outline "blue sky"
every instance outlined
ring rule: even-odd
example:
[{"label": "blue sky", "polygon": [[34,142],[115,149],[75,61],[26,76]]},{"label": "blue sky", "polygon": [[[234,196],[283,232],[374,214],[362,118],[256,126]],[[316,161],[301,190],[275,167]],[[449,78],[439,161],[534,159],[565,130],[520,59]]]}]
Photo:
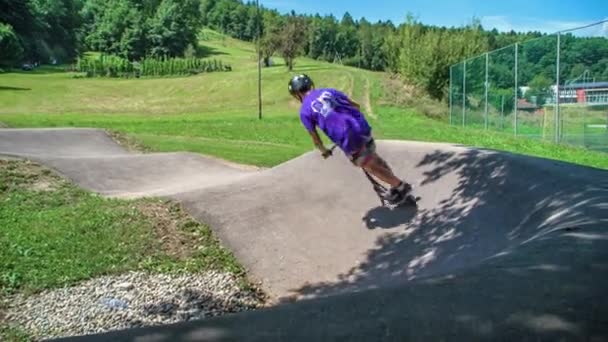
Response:
[{"label": "blue sky", "polygon": [[[508,31],[512,29],[519,31],[537,30],[543,32],[550,33],[583,25],[601,20],[608,19],[608,0],[499,0],[380,0],[376,1],[338,0],[260,0],[261,4],[268,8],[274,8],[284,13],[293,9],[299,13],[318,13],[322,15],[332,13],[340,19],[346,10],[357,20],[363,16],[370,21],[389,20],[396,24],[403,22],[407,12],[412,12],[422,23],[446,26],[461,26],[467,24],[474,17],[481,19],[484,27],[488,29],[495,28],[501,31]],[[608,24],[600,31],[604,34],[608,33]]]}]

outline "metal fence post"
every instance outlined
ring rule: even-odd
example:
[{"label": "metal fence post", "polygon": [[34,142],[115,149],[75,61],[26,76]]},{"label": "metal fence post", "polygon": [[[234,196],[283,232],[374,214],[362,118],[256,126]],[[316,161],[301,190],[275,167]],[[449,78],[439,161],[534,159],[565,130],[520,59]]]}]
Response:
[{"label": "metal fence post", "polygon": [[485,124],[484,124],[486,131],[488,128],[488,114],[489,116],[488,108],[489,110],[488,103],[489,82],[489,53],[486,53],[486,58],[485,79],[485,112],[484,110],[485,116]]},{"label": "metal fence post", "polygon": [[516,137],[518,133],[518,113],[517,109],[518,105],[518,43],[515,43],[515,66],[514,71],[515,77],[514,79],[515,83],[514,104],[514,133]]},{"label": "metal fence post", "polygon": [[466,124],[466,59],[463,63],[463,95],[462,93],[463,99],[463,117],[462,122],[464,128],[466,126],[465,122]]},{"label": "metal fence post", "polygon": [[261,24],[259,0],[256,0],[257,15],[256,19],[257,23],[257,44],[258,54],[257,58],[258,68],[258,110],[259,108],[258,117],[261,121],[262,117],[262,65],[261,67],[262,54],[260,46],[261,32]]},{"label": "metal fence post", "polygon": [[453,105],[453,81],[452,76],[453,78],[452,69],[453,66],[451,65],[449,69],[450,76],[449,83],[449,124],[452,125]]},{"label": "metal fence post", "polygon": [[504,95],[501,95],[501,131],[504,131],[504,108],[505,104]]},{"label": "metal fence post", "polygon": [[561,33],[557,32],[557,41],[556,74],[556,96],[555,119],[555,142],[558,143],[560,142],[560,123],[559,125],[560,117],[560,57]]}]

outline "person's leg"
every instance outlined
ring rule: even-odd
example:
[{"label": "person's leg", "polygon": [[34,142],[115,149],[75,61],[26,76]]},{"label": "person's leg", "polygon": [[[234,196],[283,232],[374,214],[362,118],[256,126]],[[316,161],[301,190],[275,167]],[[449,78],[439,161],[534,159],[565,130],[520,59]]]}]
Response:
[{"label": "person's leg", "polygon": [[396,177],[386,162],[375,152],[375,145],[372,139],[360,150],[350,157],[353,163],[379,179],[390,185],[390,189],[387,194],[385,194],[387,200],[391,202],[399,202],[404,200],[406,196],[412,189],[411,185],[403,181]]},{"label": "person's leg", "polygon": [[366,163],[360,166],[367,172],[388,184],[392,187],[396,187],[400,185],[401,181],[400,179],[396,177],[390,168],[384,160],[379,156],[375,153],[369,154],[369,158]]}]

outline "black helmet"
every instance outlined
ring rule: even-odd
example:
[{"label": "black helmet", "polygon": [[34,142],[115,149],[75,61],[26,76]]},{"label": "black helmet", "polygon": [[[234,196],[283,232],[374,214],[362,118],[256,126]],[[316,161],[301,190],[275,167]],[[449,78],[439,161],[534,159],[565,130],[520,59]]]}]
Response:
[{"label": "black helmet", "polygon": [[304,74],[300,74],[302,75],[297,75],[293,77],[290,81],[288,85],[288,89],[291,95],[295,96],[298,93],[303,93],[308,91],[314,87],[314,83],[310,77]]}]

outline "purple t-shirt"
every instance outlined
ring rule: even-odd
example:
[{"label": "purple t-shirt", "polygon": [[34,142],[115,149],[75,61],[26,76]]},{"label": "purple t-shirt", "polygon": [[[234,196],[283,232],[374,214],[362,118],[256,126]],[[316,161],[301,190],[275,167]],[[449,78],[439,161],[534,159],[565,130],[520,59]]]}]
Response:
[{"label": "purple t-shirt", "polygon": [[347,154],[351,154],[359,149],[366,141],[371,134],[371,128],[361,112],[349,103],[347,95],[337,90],[329,88],[313,89],[304,99],[300,112],[300,118],[302,123],[307,130],[313,131],[316,125],[336,144]]}]

